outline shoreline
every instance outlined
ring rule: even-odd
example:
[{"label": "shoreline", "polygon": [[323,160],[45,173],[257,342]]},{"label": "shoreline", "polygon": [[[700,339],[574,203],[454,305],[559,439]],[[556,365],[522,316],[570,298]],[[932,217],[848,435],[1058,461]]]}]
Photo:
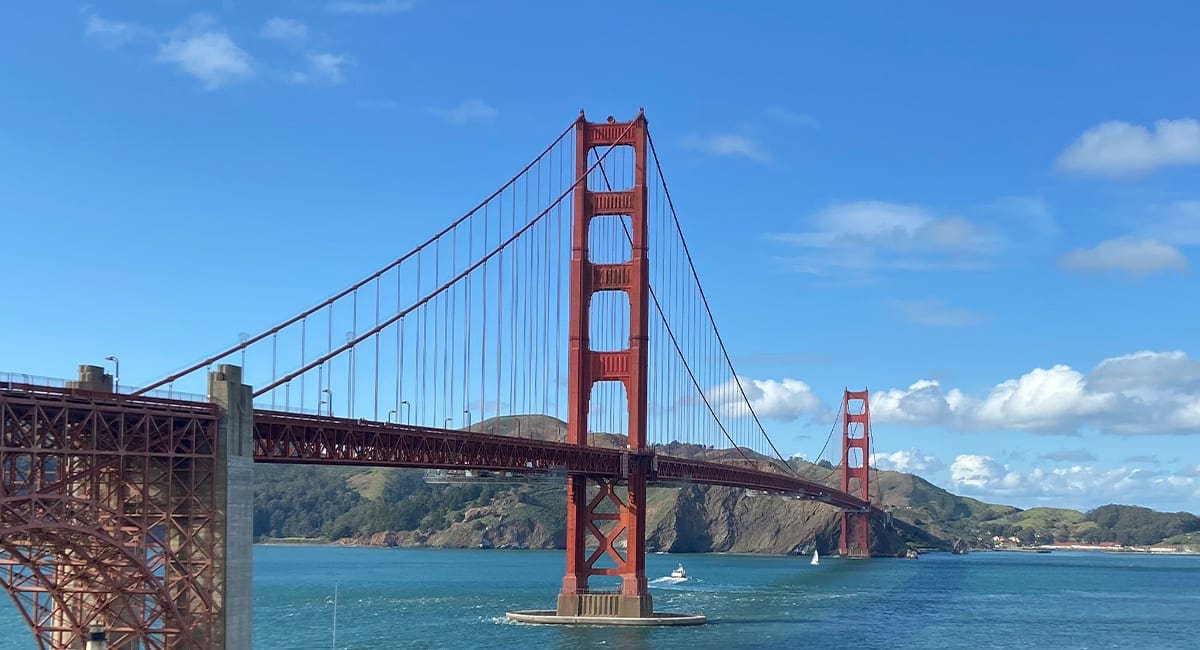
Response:
[{"label": "shoreline", "polygon": [[[397,546],[345,543],[334,540],[315,538],[269,538],[254,542],[254,546],[291,547],[331,547],[397,549],[448,550],[561,551],[565,549],[547,548],[490,548],[427,546],[423,545]],[[1158,556],[1200,556],[1200,551],[1153,550],[1133,548],[1117,549],[1080,546],[1078,547],[1027,547],[1011,548],[971,549],[968,553],[1018,553],[1047,555],[1056,552],[1066,552],[1124,554]],[[683,553],[672,553],[660,551],[653,553],[659,555],[729,555],[773,557],[794,557],[789,554],[714,551]],[[918,552],[922,555],[933,553],[947,553],[951,551],[936,549],[923,549]],[[891,556],[873,556],[874,559],[898,559]],[[836,554],[827,557],[837,558]]]}]

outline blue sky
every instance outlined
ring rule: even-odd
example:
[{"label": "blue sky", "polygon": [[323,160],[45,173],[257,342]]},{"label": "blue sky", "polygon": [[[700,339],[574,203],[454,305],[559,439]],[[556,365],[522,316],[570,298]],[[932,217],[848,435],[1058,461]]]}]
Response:
[{"label": "blue sky", "polygon": [[959,6],[747,7],[723,3],[613,3],[600,7],[528,3],[314,0],[272,3],[118,3],[9,9],[0,24],[0,205],[7,279],[0,337],[0,369],[62,378],[79,364],[118,354],[126,383],[145,383],[312,304],[398,256],[495,188],[585,108],[590,116],[628,118],[644,105],[702,278],[732,354],[782,449],[813,457],[821,447],[844,386],[871,388],[878,465],[917,472],[950,489],[1000,503],[1091,507],[1112,501],[1200,511],[1200,332],[1194,278],[1200,232],[1200,92],[1188,75],[1200,49],[1193,33],[1200,7],[1166,2],[1146,11],[1108,2],[986,8]]}]

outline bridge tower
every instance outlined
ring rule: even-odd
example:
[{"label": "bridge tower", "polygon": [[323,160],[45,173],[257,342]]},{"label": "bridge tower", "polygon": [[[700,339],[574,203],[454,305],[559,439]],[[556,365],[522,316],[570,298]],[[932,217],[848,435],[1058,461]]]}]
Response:
[{"label": "bridge tower", "polygon": [[[842,410],[843,431],[842,474],[841,491],[859,496],[863,501],[870,503],[869,461],[870,457],[870,423],[868,390],[861,391],[844,391]],[[870,557],[869,532],[869,509],[857,511],[843,510],[841,520],[840,554],[845,557]],[[852,480],[857,480],[857,486],[852,486]],[[857,487],[857,491],[852,493],[852,487]]]},{"label": "bridge tower", "polygon": [[[592,389],[597,382],[622,382],[628,403],[628,453],[619,478],[569,474],[567,485],[566,569],[556,611],[559,616],[651,617],[654,613],[645,572],[645,503],[651,456],[647,451],[647,396],[649,281],[646,177],[647,149],[647,122],[642,112],[631,122],[617,123],[611,116],[606,123],[588,123],[582,111],[575,125],[576,145],[576,179],[587,176],[589,152],[600,154],[608,147],[631,147],[634,170],[632,186],[627,189],[591,189],[584,179],[574,189],[572,252],[570,271],[568,442],[582,447],[588,444],[587,428]],[[592,295],[606,291],[626,292],[629,302],[629,345],[622,351],[594,351],[589,342]],[[628,261],[620,263],[592,263],[589,231],[593,218],[628,218],[631,249]],[[616,592],[596,593],[589,580],[596,576],[619,576],[621,586]]]}]

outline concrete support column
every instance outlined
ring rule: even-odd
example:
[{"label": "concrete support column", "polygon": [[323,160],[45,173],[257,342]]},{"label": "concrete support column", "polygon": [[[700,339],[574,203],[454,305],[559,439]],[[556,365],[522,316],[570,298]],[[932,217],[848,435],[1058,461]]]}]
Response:
[{"label": "concrete support column", "polygon": [[216,477],[217,535],[215,570],[217,583],[214,596],[219,618],[213,647],[231,650],[250,650],[252,643],[253,602],[252,585],[253,474],[253,408],[251,387],[242,384],[242,368],[223,364],[208,376],[208,393],[210,400],[218,406],[218,433]]},{"label": "concrete support column", "polygon": [[111,393],[115,390],[113,376],[105,372],[103,367],[81,363],[78,367],[78,381],[67,381],[67,387],[72,389]]}]

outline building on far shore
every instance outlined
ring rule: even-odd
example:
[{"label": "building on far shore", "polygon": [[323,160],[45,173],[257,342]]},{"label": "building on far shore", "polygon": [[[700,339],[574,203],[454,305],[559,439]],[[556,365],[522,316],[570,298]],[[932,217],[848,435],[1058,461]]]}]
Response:
[{"label": "building on far shore", "polygon": [[1200,549],[1189,545],[1165,545],[1143,546],[1129,546],[1114,542],[1083,543],[1079,542],[1053,542],[1055,543],[1039,546],[1043,548],[1057,550],[1095,551],[1124,552],[1130,552],[1164,554],[1200,554]]}]

